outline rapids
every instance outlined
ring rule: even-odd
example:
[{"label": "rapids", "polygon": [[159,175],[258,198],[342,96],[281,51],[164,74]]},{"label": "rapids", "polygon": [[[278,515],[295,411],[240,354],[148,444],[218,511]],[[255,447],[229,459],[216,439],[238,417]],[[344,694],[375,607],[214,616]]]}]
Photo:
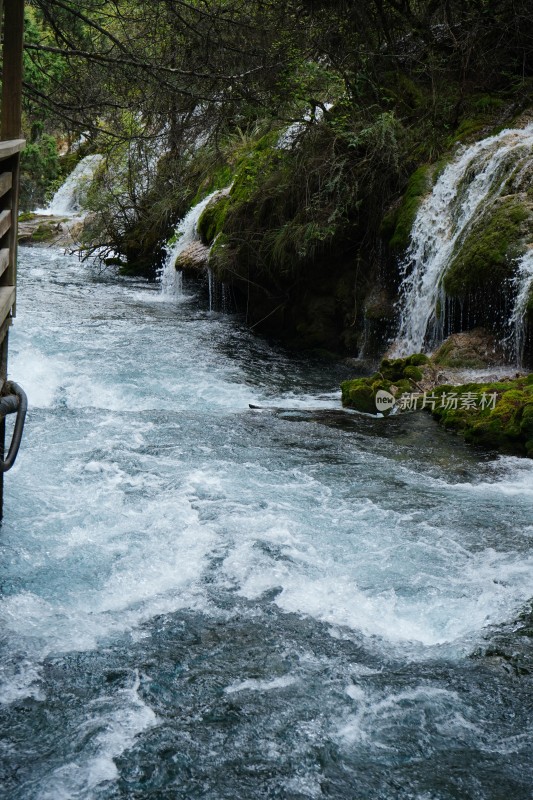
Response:
[{"label": "rapids", "polygon": [[20,459],[6,480],[6,508],[1,533],[1,795],[9,800],[221,798],[345,798],[426,800],[531,798],[531,634],[521,617],[533,595],[533,463],[478,454],[421,414],[379,419],[342,411],[337,386],[354,368],[291,354],[253,335],[234,317],[209,312],[186,281],[180,298],[164,296],[157,286],[127,278],[120,281],[55,249],[20,249],[18,317],[11,338],[10,374],[29,392],[30,410]]}]

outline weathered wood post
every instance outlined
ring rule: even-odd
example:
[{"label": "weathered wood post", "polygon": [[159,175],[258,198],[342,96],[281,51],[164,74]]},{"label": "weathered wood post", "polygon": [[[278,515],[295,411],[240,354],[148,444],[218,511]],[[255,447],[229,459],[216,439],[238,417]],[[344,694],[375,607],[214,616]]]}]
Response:
[{"label": "weathered wood post", "polygon": [[[8,331],[15,313],[17,254],[17,233],[20,153],[25,143],[22,138],[22,96],[24,0],[0,0],[0,24],[3,35],[0,141],[0,391],[7,377],[8,351]],[[5,418],[0,424],[0,456],[4,458],[5,438]],[[3,474],[0,472],[0,519],[3,511]]]}]

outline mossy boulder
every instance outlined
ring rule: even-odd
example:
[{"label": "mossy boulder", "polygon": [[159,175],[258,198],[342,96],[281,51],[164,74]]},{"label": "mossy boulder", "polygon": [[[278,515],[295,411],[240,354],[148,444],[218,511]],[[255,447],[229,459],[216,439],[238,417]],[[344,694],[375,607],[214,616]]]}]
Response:
[{"label": "mossy boulder", "polygon": [[513,275],[515,260],[525,249],[524,238],[528,233],[528,227],[531,217],[531,212],[528,206],[516,196],[509,196],[497,200],[483,213],[472,227],[463,241],[459,243],[443,280],[444,289],[450,297],[462,298],[469,293],[485,290],[487,294],[501,293],[505,284]]},{"label": "mossy boulder", "polygon": [[396,404],[382,413],[387,416],[391,411],[427,411],[446,428],[459,432],[467,442],[504,453],[533,457],[533,374],[487,382],[472,382],[458,385],[450,383],[436,384],[440,377],[438,367],[424,354],[416,354],[404,359],[385,359],[381,362],[379,371],[370,376],[347,381],[341,384],[343,405],[361,412],[375,415],[378,411],[376,404],[377,392],[384,391],[389,393],[395,398]]},{"label": "mossy boulder", "polygon": [[231,201],[227,193],[215,197],[205,208],[198,221],[197,227],[200,238],[204,245],[211,245],[217,236],[222,232],[224,224]]},{"label": "mossy boulder", "polygon": [[390,359],[383,359],[379,367],[379,371],[368,377],[363,377],[343,382],[341,385],[343,406],[365,413],[372,414],[378,413],[376,405],[376,396],[379,391],[389,392],[395,398],[399,398],[403,393],[418,392],[421,388],[419,382],[424,380],[427,371],[433,369],[430,360],[426,355],[419,353],[406,358]]},{"label": "mossy boulder", "polygon": [[62,220],[54,217],[46,218],[36,215],[24,215],[25,219],[19,217],[18,232],[18,241],[24,244],[50,244],[59,241],[65,230]]},{"label": "mossy boulder", "polygon": [[433,356],[434,363],[442,367],[456,368],[477,369],[499,365],[505,363],[505,355],[502,348],[497,339],[484,328],[477,328],[470,331],[454,334],[447,338]]},{"label": "mossy boulder", "polygon": [[[374,415],[377,413],[376,402],[376,392],[372,384],[368,378],[360,378],[352,380],[346,381],[341,384],[343,406],[351,408],[360,412]],[[388,391],[391,384],[380,384],[378,388],[383,388]]]},{"label": "mossy boulder", "polygon": [[[439,386],[433,392],[438,399],[434,409],[430,409],[433,416],[447,428],[460,432],[468,442],[509,454],[533,456],[533,374],[502,382],[484,383],[473,383],[457,386]],[[466,397],[475,398],[475,404],[467,407],[461,405],[461,399]]]}]

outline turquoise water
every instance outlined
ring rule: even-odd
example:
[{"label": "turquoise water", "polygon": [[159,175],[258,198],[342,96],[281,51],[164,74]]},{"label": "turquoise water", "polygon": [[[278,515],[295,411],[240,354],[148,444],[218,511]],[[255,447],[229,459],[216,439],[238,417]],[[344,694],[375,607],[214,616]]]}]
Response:
[{"label": "turquoise water", "polygon": [[338,386],[348,368],[289,354],[249,334],[235,318],[207,312],[192,286],[179,301],[164,300],[155,286],[130,280],[117,281],[53,249],[21,249],[18,315],[11,339],[10,375],[27,389],[31,406],[21,455],[7,479],[7,501],[1,535],[1,796],[12,799],[113,798],[335,798],[444,800],[450,798],[531,798],[531,598],[533,594],[533,466],[530,461],[477,454],[422,415],[377,420],[341,410]]}]

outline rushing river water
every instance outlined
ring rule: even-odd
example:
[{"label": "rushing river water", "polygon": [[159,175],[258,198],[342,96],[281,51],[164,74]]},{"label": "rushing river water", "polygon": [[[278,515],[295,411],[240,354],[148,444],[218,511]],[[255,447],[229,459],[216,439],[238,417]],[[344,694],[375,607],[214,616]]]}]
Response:
[{"label": "rushing river water", "polygon": [[483,457],[440,429],[424,414],[378,419],[341,411],[338,386],[347,368],[286,354],[253,337],[233,318],[208,313],[193,294],[179,302],[164,301],[155,286],[129,280],[117,282],[52,249],[21,250],[18,317],[11,341],[11,373],[28,391],[31,409],[19,461],[7,478],[7,501],[1,535],[1,796],[11,800],[229,798],[233,800],[340,798],[351,800],[531,799],[533,786],[531,679],[533,568],[533,464],[527,460]]}]

